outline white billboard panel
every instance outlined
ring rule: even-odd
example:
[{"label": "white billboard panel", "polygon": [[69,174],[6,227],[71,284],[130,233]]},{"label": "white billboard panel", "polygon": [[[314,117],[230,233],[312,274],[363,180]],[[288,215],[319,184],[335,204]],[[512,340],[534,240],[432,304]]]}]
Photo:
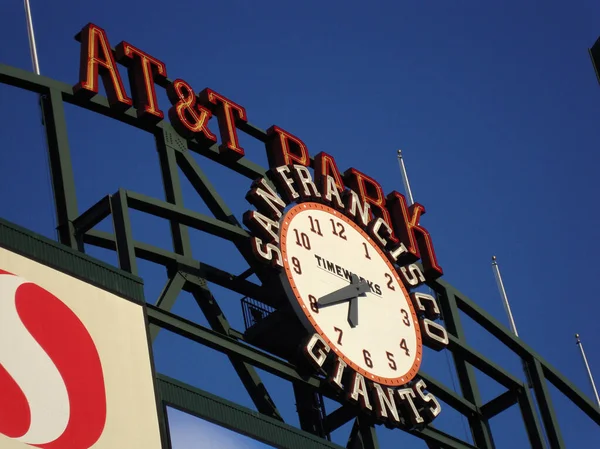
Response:
[{"label": "white billboard panel", "polygon": [[0,449],[21,449],[34,447],[48,449],[100,449],[128,448],[161,449],[161,444],[156,400],[144,311],[142,306],[0,247]]}]

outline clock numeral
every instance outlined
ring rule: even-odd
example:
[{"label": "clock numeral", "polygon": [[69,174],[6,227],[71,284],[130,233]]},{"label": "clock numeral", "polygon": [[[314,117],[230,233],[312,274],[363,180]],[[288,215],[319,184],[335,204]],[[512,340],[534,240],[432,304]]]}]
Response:
[{"label": "clock numeral", "polygon": [[339,333],[338,337],[337,342],[339,345],[342,345],[342,341],[343,331],[340,329],[336,327],[334,327],[334,331]]},{"label": "clock numeral", "polygon": [[291,260],[294,267],[294,271],[298,274],[302,274],[302,270],[301,267],[300,262],[296,257],[292,257]]},{"label": "clock numeral", "polygon": [[310,295],[308,296],[310,303],[310,307],[313,312],[318,314],[319,313],[319,309],[316,297],[312,296],[314,295]]},{"label": "clock numeral", "polygon": [[344,240],[348,240],[345,234],[345,229],[342,223],[338,222],[336,223],[333,219],[329,219],[332,225],[332,230],[333,234]]},{"label": "clock numeral", "polygon": [[385,273],[385,276],[388,281],[387,286],[390,290],[395,291],[395,288],[392,283],[393,283],[393,278],[389,273]]},{"label": "clock numeral", "polygon": [[389,362],[388,364],[392,370],[396,371],[397,370],[397,366],[395,360],[394,362],[393,354],[389,352],[386,352],[386,355]]},{"label": "clock numeral", "polygon": [[323,235],[321,231],[320,224],[318,220],[319,219],[313,219],[313,217],[311,216],[309,216],[310,224],[310,228],[311,232],[315,233],[320,236],[322,236]]},{"label": "clock numeral", "polygon": [[368,366],[366,367],[372,368],[373,366],[373,364],[370,353],[366,350],[363,350],[363,354],[365,362],[365,364]]},{"label": "clock numeral", "polygon": [[411,322],[410,324],[409,316],[408,312],[404,309],[401,309],[401,312],[403,316],[403,322],[406,326],[410,327]]},{"label": "clock numeral", "polygon": [[363,244],[365,251],[365,256],[367,259],[371,259],[371,258],[368,251],[368,247],[366,243],[365,242],[361,243]]},{"label": "clock numeral", "polygon": [[400,348],[402,348],[405,352],[406,356],[410,356],[410,354],[409,350],[407,346],[406,339],[405,341],[404,337],[400,343]]},{"label": "clock numeral", "polygon": [[300,233],[295,229],[292,231],[295,233],[296,239],[296,244],[299,246],[303,247],[308,250],[312,249],[311,248],[310,241],[308,237],[304,232]]}]

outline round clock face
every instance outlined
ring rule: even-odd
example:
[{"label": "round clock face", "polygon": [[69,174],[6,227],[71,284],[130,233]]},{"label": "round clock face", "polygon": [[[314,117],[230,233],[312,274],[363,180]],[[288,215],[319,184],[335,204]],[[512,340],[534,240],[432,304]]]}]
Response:
[{"label": "round clock face", "polygon": [[[319,333],[335,353],[352,368],[367,378],[384,385],[394,386],[406,384],[416,375],[421,364],[422,344],[418,320],[407,291],[389,260],[371,237],[345,215],[325,205],[308,202],[295,205],[282,218],[280,229],[280,245],[284,264],[283,283],[297,313],[309,330]],[[357,285],[365,292],[357,295],[347,294]]]}]

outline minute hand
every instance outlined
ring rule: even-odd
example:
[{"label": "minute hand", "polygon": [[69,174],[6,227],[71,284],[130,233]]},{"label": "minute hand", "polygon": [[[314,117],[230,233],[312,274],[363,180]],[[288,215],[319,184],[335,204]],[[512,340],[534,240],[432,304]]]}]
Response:
[{"label": "minute hand", "polygon": [[358,296],[370,291],[369,285],[364,280],[359,282],[350,284],[338,290],[323,296],[317,300],[318,305],[323,306],[339,303]]}]

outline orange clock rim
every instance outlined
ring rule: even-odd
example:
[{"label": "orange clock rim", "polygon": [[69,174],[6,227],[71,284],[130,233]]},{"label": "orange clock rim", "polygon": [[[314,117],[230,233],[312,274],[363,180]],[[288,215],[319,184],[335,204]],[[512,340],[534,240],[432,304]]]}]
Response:
[{"label": "orange clock rim", "polygon": [[[280,246],[286,278],[293,292],[299,308],[314,330],[318,333],[334,352],[340,358],[351,368],[370,380],[386,386],[401,386],[411,381],[418,373],[422,360],[422,337],[418,318],[408,292],[405,286],[393,265],[377,243],[357,224],[341,212],[326,205],[314,202],[303,202],[295,205],[286,212],[282,219],[280,230]],[[417,350],[411,367],[404,375],[390,378],[378,376],[360,367],[345,355],[320,327],[304,305],[293,277],[287,255],[287,234],[291,220],[299,213],[306,210],[319,210],[327,212],[342,220],[362,235],[371,245],[385,262],[397,281],[406,300],[412,318],[417,340]]]}]

